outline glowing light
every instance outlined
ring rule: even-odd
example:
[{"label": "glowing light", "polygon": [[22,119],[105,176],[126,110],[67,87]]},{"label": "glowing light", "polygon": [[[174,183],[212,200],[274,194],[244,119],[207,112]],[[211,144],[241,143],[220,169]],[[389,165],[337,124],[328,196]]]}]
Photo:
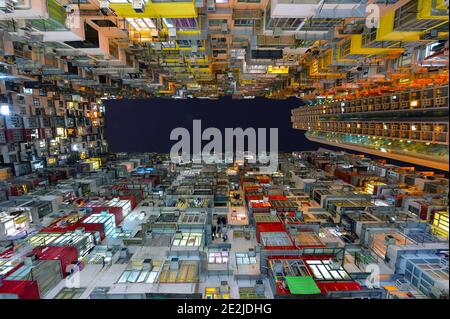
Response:
[{"label": "glowing light", "polygon": [[6,116],[10,115],[10,111],[9,106],[8,104],[1,104],[0,107],[0,114]]}]

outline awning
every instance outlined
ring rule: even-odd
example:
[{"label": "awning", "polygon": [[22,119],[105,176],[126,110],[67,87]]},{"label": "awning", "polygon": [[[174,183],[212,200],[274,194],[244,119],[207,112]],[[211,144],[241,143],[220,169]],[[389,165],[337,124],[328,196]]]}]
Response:
[{"label": "awning", "polygon": [[286,276],[285,279],[287,283],[289,289],[292,294],[304,294],[302,295],[311,294],[320,294],[322,290],[320,290],[311,276]]}]

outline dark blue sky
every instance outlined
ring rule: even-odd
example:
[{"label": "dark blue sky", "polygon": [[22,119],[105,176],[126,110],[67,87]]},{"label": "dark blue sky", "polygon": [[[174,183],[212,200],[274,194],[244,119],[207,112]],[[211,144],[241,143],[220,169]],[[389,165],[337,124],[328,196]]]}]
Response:
[{"label": "dark blue sky", "polygon": [[185,127],[191,132],[194,118],[202,121],[202,129],[209,127],[215,127],[221,130],[224,136],[224,129],[240,127],[244,129],[249,127],[258,128],[278,128],[279,136],[279,150],[288,152],[297,150],[316,149],[315,144],[305,139],[303,131],[294,130],[290,121],[291,109],[303,104],[301,100],[294,98],[283,100],[275,100],[260,98],[241,100],[234,100],[229,97],[225,97],[218,100],[196,99],[166,99],[158,98],[143,100],[112,100],[106,101],[106,135],[112,152],[169,152],[175,141],[170,141],[170,132],[177,127]]}]

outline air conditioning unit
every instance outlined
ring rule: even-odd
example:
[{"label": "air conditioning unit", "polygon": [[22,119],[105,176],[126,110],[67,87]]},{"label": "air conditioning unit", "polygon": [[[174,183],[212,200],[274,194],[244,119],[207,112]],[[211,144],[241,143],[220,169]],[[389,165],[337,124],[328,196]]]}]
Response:
[{"label": "air conditioning unit", "polygon": [[99,3],[100,9],[102,10],[109,9],[109,1],[107,0],[100,0]]},{"label": "air conditioning unit", "polygon": [[228,293],[229,291],[228,281],[221,281],[221,284],[219,289],[222,294]]},{"label": "air conditioning unit", "polygon": [[31,37],[32,26],[30,21],[20,21],[18,24],[18,34],[28,39]]},{"label": "air conditioning unit", "polygon": [[83,228],[79,228],[75,229],[75,234],[78,235],[83,235],[85,233],[85,229]]},{"label": "air conditioning unit", "polygon": [[215,4],[215,0],[207,0],[207,11],[210,12],[214,12],[216,11]]},{"label": "air conditioning unit", "polygon": [[288,225],[288,230],[289,234],[293,235],[297,235],[299,232],[297,227],[292,225],[290,225],[289,227]]},{"label": "air conditioning unit", "polygon": [[160,51],[162,50],[162,46],[161,42],[154,42],[153,45],[153,49],[154,47],[155,51]]},{"label": "air conditioning unit", "polygon": [[274,261],[273,266],[273,271],[275,275],[275,276],[282,275],[283,273],[283,266],[281,262],[279,261]]},{"label": "air conditioning unit", "polygon": [[258,279],[256,282],[255,288],[255,292],[258,294],[264,294],[265,289],[264,284],[262,280]]},{"label": "air conditioning unit", "polygon": [[151,271],[152,267],[153,269],[153,264],[152,259],[145,259],[143,262],[143,270],[146,270]]},{"label": "air conditioning unit", "polygon": [[228,32],[228,27],[227,23],[223,23],[221,26],[221,33],[223,34],[227,34]]},{"label": "air conditioning unit", "polygon": [[274,38],[278,38],[280,37],[282,33],[282,29],[279,27],[275,27],[273,31],[273,36]]},{"label": "air conditioning unit", "polygon": [[126,259],[128,256],[128,249],[127,247],[123,247],[120,249],[119,258],[124,259]]},{"label": "air conditioning unit", "polygon": [[396,243],[396,239],[391,235],[386,235],[385,238],[385,244],[388,245],[395,245]]},{"label": "air conditioning unit", "polygon": [[202,0],[195,0],[195,6],[198,8],[203,8],[204,6],[204,1]]},{"label": "air conditioning unit", "polygon": [[168,28],[168,32],[169,38],[176,38],[177,35],[176,28],[172,27],[170,28]]},{"label": "air conditioning unit", "polygon": [[294,54],[288,54],[286,57],[286,59],[290,62],[295,62],[297,60],[297,56]]},{"label": "air conditioning unit", "polygon": [[34,255],[26,257],[24,259],[24,264],[27,266],[32,266],[35,260],[36,260],[36,256]]},{"label": "air conditioning unit", "polygon": [[170,270],[179,270],[179,258],[175,257],[171,259],[170,264],[169,266]]},{"label": "air conditioning unit", "polygon": [[135,12],[142,13],[145,11],[145,4],[144,0],[133,0],[132,2],[132,6]]}]

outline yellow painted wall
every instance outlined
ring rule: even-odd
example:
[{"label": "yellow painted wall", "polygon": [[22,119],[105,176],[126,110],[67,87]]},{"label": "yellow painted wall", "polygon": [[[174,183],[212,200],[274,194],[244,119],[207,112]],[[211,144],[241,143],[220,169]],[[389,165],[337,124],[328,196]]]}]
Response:
[{"label": "yellow painted wall", "polygon": [[115,11],[117,15],[121,17],[138,18],[142,18],[146,17],[153,18],[187,18],[196,17],[197,14],[195,6],[194,1],[190,2],[184,2],[162,3],[157,3],[147,2],[144,13],[138,13],[133,9],[131,4],[124,4],[110,3],[110,7]]}]

